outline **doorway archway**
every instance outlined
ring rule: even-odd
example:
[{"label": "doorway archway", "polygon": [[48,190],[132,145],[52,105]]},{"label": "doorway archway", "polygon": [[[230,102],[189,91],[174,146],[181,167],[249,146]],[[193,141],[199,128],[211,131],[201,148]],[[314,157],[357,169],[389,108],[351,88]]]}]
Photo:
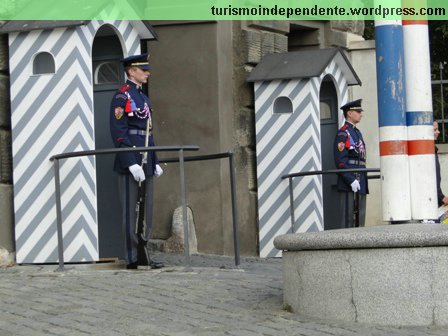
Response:
[{"label": "doorway archway", "polygon": [[[327,170],[336,169],[334,161],[334,141],[338,128],[338,96],[336,87],[332,76],[326,75],[321,84],[319,97],[320,105],[321,148],[321,154],[322,170]],[[337,190],[337,176],[333,174],[322,175],[324,226],[324,230],[337,229],[339,221],[333,219],[341,217],[341,210],[339,207],[339,194]]]},{"label": "doorway archway", "polygon": [[[118,33],[111,25],[104,25],[98,30],[94,40],[92,50],[92,59],[94,99],[95,149],[114,148],[110,134],[109,125],[110,103],[115,91],[124,83],[124,73],[120,61],[123,57],[123,48]],[[98,231],[99,253],[100,258],[108,258],[115,257],[124,258],[124,242],[121,224],[121,214],[117,182],[117,176],[113,169],[114,155],[98,155],[96,159],[97,198],[98,220]]]}]

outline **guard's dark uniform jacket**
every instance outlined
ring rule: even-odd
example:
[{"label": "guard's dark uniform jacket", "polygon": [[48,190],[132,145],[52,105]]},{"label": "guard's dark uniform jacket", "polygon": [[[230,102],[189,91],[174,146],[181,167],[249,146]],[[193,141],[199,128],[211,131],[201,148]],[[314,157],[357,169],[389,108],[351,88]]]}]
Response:
[{"label": "guard's dark uniform jacket", "polygon": [[435,146],[435,155],[436,169],[436,173],[437,191],[438,205],[439,207],[443,205],[443,200],[445,196],[442,191],[441,186],[441,179],[440,164],[438,154],[438,148],[439,147]]},{"label": "guard's dark uniform jacket", "polygon": [[[337,169],[365,168],[366,156],[366,147],[360,131],[349,122],[346,122],[339,130],[335,139],[334,146],[334,158]],[[342,174],[338,174],[338,190],[343,191],[352,191],[351,184],[355,179],[355,173],[346,173]],[[368,185],[366,173],[359,173],[360,191],[361,194],[368,194]]]},{"label": "guard's dark uniform jacket", "polygon": [[[152,131],[152,112],[150,108],[150,101],[148,96],[129,79],[115,94],[111,102],[110,115],[110,125],[111,135],[115,146],[119,148],[134,147],[145,147],[145,142],[146,124],[149,117],[150,127]],[[118,173],[125,174],[129,173],[128,167],[134,164],[142,164],[142,155],[139,153],[120,153],[116,155],[114,169]],[[148,152],[148,158],[146,176],[153,176],[155,167],[158,162],[157,156],[155,152]],[[150,133],[148,146],[154,146],[153,136],[151,131]]]}]

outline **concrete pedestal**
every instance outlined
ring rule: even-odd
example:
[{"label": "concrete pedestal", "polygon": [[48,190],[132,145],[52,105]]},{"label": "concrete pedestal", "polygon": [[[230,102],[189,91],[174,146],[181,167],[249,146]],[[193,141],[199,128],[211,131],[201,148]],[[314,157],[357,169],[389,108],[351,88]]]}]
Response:
[{"label": "concrete pedestal", "polygon": [[398,326],[429,325],[448,326],[448,225],[438,224],[404,224],[308,233],[283,235],[276,238],[274,242],[276,248],[283,250],[284,303],[296,313],[323,318]]}]

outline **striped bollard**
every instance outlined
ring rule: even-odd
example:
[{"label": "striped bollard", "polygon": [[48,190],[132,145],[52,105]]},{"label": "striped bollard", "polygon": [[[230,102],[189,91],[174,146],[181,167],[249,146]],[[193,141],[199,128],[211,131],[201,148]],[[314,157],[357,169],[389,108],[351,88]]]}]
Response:
[{"label": "striped bollard", "polygon": [[410,174],[412,219],[417,220],[429,220],[437,218],[437,195],[433,124],[433,115],[429,47],[429,41],[427,21],[403,21],[404,52],[405,58],[405,66],[407,107],[406,111],[408,131],[408,149]]},{"label": "striped bollard", "polygon": [[403,40],[403,32],[401,21],[375,21],[377,81],[379,124],[380,155],[382,202],[383,220],[393,222],[409,221],[411,217],[411,206],[409,180],[409,166],[407,150],[407,127],[405,110],[404,69]]}]

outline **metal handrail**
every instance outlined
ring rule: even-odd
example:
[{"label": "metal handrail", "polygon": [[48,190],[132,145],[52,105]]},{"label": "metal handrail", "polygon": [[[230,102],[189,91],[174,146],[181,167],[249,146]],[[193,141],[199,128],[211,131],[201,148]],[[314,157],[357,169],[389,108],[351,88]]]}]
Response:
[{"label": "metal handrail", "polygon": [[362,172],[370,173],[368,172],[380,172],[380,168],[352,168],[348,169],[338,169],[322,171],[313,171],[294,173],[287,174],[282,176],[281,178],[283,179],[295,177],[299,177],[313,175],[337,174],[338,174]]},{"label": "metal handrail", "polygon": [[[286,174],[281,176],[282,181],[288,177],[289,183],[290,205],[291,229],[292,234],[294,230],[295,219],[294,212],[294,204],[293,187],[292,180],[294,177],[298,177],[318,175],[335,174],[354,173],[358,172],[359,173],[380,172],[380,168],[351,168],[349,169],[338,169],[322,171],[323,170],[317,171],[313,171],[294,173]],[[379,174],[369,178],[380,178]]]},{"label": "metal handrail", "polygon": [[142,147],[115,148],[93,150],[81,151],[66,153],[57,154],[50,157],[50,162],[58,159],[62,159],[75,157],[95,155],[112,154],[127,152],[148,152],[155,151],[153,152],[162,151],[176,151],[180,150],[191,151],[195,151],[199,150],[199,146],[193,145],[188,145],[184,146],[164,146]]},{"label": "metal handrail", "polygon": [[180,166],[180,185],[183,213],[185,257],[188,270],[191,266],[189,251],[189,240],[187,219],[186,200],[185,182],[184,173],[184,151],[195,151],[199,150],[199,146],[193,145],[188,146],[163,146],[122,148],[108,149],[92,150],[58,154],[50,157],[50,161],[54,162],[55,185],[56,191],[55,190],[56,205],[57,225],[58,247],[59,271],[64,271],[64,266],[62,224],[62,211],[61,202],[60,179],[60,167],[59,160],[69,158],[86,156],[112,154],[127,152],[146,152],[169,151],[178,151]]},{"label": "metal handrail", "polygon": [[[223,152],[225,153],[211,154],[210,155],[192,156],[184,157],[185,161],[201,161],[217,159],[233,156],[233,152]],[[160,159],[159,157],[159,161],[163,163],[167,163],[178,162],[178,158],[164,158]]]}]

